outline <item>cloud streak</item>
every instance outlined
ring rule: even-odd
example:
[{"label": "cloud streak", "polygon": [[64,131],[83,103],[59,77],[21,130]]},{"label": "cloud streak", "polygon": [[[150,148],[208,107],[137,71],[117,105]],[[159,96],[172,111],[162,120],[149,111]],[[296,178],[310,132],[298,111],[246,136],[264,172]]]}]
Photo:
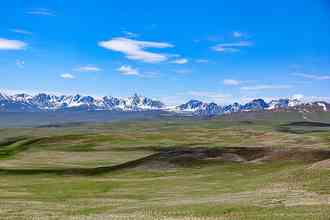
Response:
[{"label": "cloud streak", "polygon": [[251,47],[253,44],[252,42],[248,41],[239,41],[241,42],[233,43],[225,43],[219,44],[215,46],[212,47],[212,49],[218,52],[231,52],[231,53],[240,51],[241,48],[247,47]]},{"label": "cloud streak", "polygon": [[330,75],[321,75],[323,76],[310,74],[299,73],[295,73],[291,75],[302,77],[307,79],[318,80],[330,80]]},{"label": "cloud streak", "polygon": [[135,38],[139,36],[139,34],[133,32],[127,31],[123,31],[123,35],[124,34],[128,37]]},{"label": "cloud streak", "polygon": [[243,33],[238,31],[234,31],[233,33],[233,37],[238,38],[240,38],[244,36],[244,34]]},{"label": "cloud streak", "polygon": [[202,97],[209,98],[211,99],[224,101],[227,100],[233,96],[229,94],[224,94],[216,92],[202,91],[191,91],[186,94],[188,94],[192,96],[201,98]]},{"label": "cloud streak", "polygon": [[187,64],[189,62],[188,59],[184,58],[180,58],[182,59],[177,59],[173,61],[170,62],[172,63],[182,65],[183,64]]},{"label": "cloud streak", "polygon": [[268,90],[287,89],[288,89],[292,87],[291,85],[257,85],[253,86],[245,86],[240,88],[241,90],[250,91]]},{"label": "cloud streak", "polygon": [[51,11],[51,10],[44,8],[38,8],[31,10],[27,12],[27,14],[41,16],[55,16],[54,12]]},{"label": "cloud streak", "polygon": [[32,32],[22,29],[12,29],[9,31],[16,33],[26,35],[32,35]]},{"label": "cloud streak", "polygon": [[22,60],[17,59],[16,62],[17,67],[22,68],[20,69],[24,68],[25,62],[26,61]]},{"label": "cloud streak", "polygon": [[238,80],[232,79],[224,79],[223,82],[224,85],[235,86],[240,85],[242,82]]},{"label": "cloud streak", "polygon": [[12,40],[1,38],[0,39],[0,50],[21,50],[26,48],[27,47],[27,43],[26,43],[22,41],[16,40]]},{"label": "cloud streak", "polygon": [[129,65],[124,65],[120,66],[117,70],[119,73],[120,71],[120,74],[128,76],[139,76],[140,74],[138,69],[136,68],[134,68]]},{"label": "cloud streak", "polygon": [[74,77],[73,75],[69,73],[64,73],[66,74],[61,74],[60,77],[64,79],[71,80],[71,79],[75,79],[75,75]]},{"label": "cloud streak", "polygon": [[168,55],[160,53],[151,52],[146,50],[148,48],[155,48],[159,49],[175,47],[173,45],[168,43],[162,42],[141,41],[120,37],[122,38],[114,38],[110,40],[106,41],[101,41],[97,43],[100,47],[125,54],[126,58],[130,59],[131,60],[137,60],[149,63],[157,63],[165,61],[168,59]]},{"label": "cloud streak", "polygon": [[73,69],[74,71],[81,72],[97,72],[102,71],[102,69],[96,66],[90,65],[86,65],[88,66],[83,66]]},{"label": "cloud streak", "polygon": [[195,62],[198,63],[209,63],[209,60],[205,59],[196,59]]}]

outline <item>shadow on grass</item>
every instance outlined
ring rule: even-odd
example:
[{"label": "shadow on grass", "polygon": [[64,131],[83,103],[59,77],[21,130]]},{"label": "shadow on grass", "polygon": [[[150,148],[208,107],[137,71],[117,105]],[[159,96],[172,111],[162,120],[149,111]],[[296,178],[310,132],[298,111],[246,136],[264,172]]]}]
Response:
[{"label": "shadow on grass", "polygon": [[120,164],[111,166],[98,167],[92,168],[74,168],[52,169],[0,169],[0,174],[5,175],[20,175],[43,174],[68,175],[97,175],[115,171],[134,168],[149,169],[171,169],[181,167],[189,167],[207,165],[217,163],[223,164],[228,162],[233,163],[267,163],[275,161],[300,161],[308,163],[312,163],[330,158],[330,150],[321,149],[295,148],[297,149],[286,148],[237,147],[215,148],[205,148],[201,147],[189,148],[175,148],[173,147],[145,157]]},{"label": "shadow on grass", "polygon": [[301,122],[294,122],[286,124],[283,124],[279,126],[275,129],[276,131],[289,133],[296,134],[314,133],[317,132],[329,132],[330,130],[330,125],[329,123],[315,122],[309,122],[303,121]]}]

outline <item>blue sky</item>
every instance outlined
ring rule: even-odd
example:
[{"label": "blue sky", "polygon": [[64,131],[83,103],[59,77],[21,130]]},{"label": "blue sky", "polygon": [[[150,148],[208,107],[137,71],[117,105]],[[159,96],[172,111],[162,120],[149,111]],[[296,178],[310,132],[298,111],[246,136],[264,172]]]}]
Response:
[{"label": "blue sky", "polygon": [[188,99],[193,98],[225,104],[237,101],[245,102],[252,98],[303,97],[307,99],[317,99],[330,100],[330,3],[326,0],[307,0],[303,2],[298,0],[258,1],[232,0],[196,1],[198,0],[153,2],[144,0],[138,1],[113,1],[105,0],[93,1],[35,0],[27,1],[12,0],[3,2],[0,11],[0,87],[2,91],[11,92],[24,91],[30,93],[43,92],[97,95],[127,96],[137,93],[154,98],[160,99],[169,104],[180,103]]}]

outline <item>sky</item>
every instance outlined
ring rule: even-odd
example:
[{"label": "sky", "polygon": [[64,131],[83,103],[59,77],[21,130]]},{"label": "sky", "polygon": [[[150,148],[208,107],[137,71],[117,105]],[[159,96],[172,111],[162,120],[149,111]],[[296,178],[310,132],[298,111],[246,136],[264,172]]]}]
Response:
[{"label": "sky", "polygon": [[323,100],[330,101],[330,0],[280,0],[274,1],[252,0],[208,0],[204,1],[194,0],[141,1],[113,0],[83,1],[52,0],[6,0],[1,3],[0,16],[0,91],[10,93],[26,92],[32,94],[42,92],[61,94],[72,94],[79,93],[85,95],[126,97],[136,93],[163,101],[168,104],[180,104],[192,98],[222,104],[228,104],[234,102],[247,102],[254,98],[263,98],[267,100],[282,97],[302,98],[308,100]]}]

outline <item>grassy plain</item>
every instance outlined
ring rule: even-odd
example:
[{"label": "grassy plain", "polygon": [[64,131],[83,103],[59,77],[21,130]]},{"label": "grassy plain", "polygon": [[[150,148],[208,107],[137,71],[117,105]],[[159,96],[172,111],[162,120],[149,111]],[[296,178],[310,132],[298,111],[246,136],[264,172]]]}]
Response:
[{"label": "grassy plain", "polygon": [[[289,113],[276,113],[265,116],[241,115],[235,118],[218,118],[208,119],[186,118],[165,118],[107,123],[94,123],[65,124],[18,128],[13,127],[0,129],[0,219],[16,220],[27,219],[73,219],[113,219],[118,220],[143,219],[194,219],[198,220],[219,219],[242,220],[269,219],[330,219],[330,155],[330,127],[310,124],[304,125],[291,123],[302,120],[300,116]],[[248,153],[249,149],[273,149],[271,154],[263,155]],[[329,122],[330,114],[313,115],[309,117],[316,121]],[[290,153],[276,154],[277,150],[290,149]],[[230,149],[230,153],[222,153],[222,149]],[[244,153],[234,150],[244,148]]]}]

